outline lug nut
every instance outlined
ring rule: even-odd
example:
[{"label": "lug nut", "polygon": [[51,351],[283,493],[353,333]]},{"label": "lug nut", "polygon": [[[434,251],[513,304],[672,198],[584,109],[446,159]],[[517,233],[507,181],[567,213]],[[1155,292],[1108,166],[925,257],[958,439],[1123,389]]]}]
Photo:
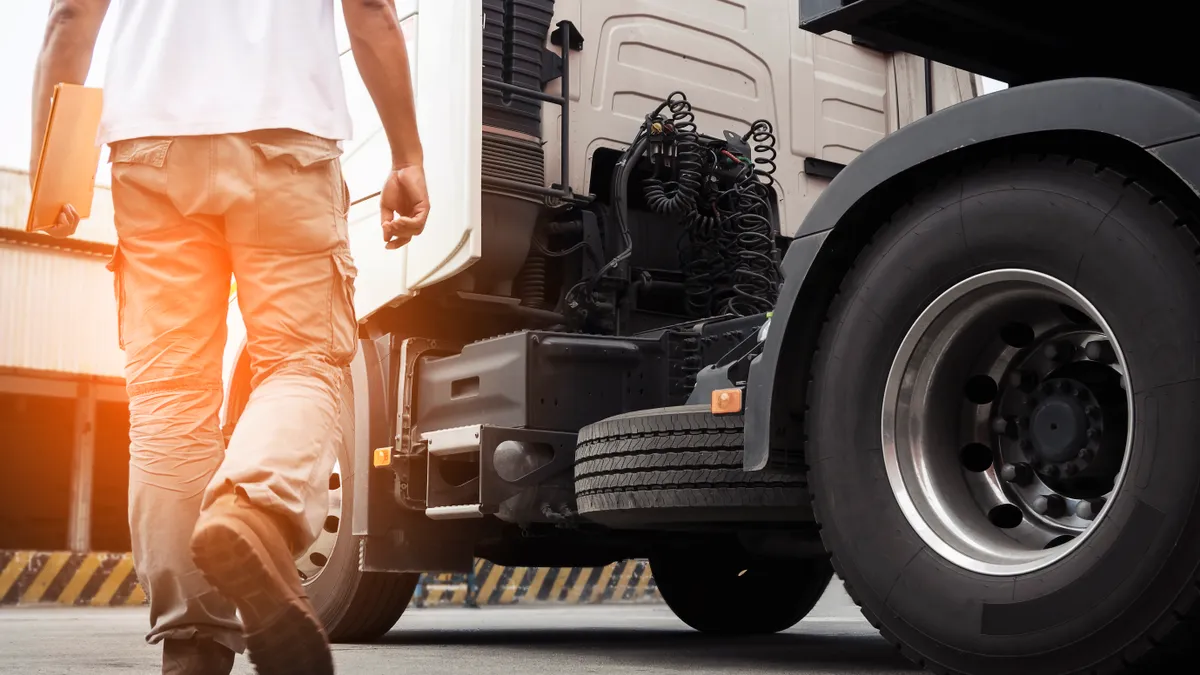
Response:
[{"label": "lug nut", "polygon": [[1058,477],[1059,473],[1059,469],[1057,465],[1052,464],[1048,464],[1041,468],[1041,473],[1045,476],[1052,479]]},{"label": "lug nut", "polygon": [[1095,419],[1099,419],[1102,415],[1099,407],[1093,405],[1085,406],[1085,414]]},{"label": "lug nut", "polygon": [[1097,498],[1099,499],[1080,501],[1076,507],[1076,515],[1082,519],[1092,521],[1104,506],[1107,501],[1103,498]]},{"label": "lug nut", "polygon": [[1037,386],[1037,375],[1028,371],[1014,371],[1009,376],[1009,385],[1015,387],[1026,393],[1030,392]]},{"label": "lug nut", "polygon": [[1088,448],[1082,448],[1078,453],[1078,458],[1084,461],[1089,461],[1093,458],[1094,454],[1092,450]]},{"label": "lug nut", "polygon": [[992,429],[994,433],[1011,438],[1017,438],[1017,430],[1016,425],[1012,418],[995,418],[992,422]]},{"label": "lug nut", "polygon": [[1029,465],[1025,463],[1018,463],[1016,464],[1006,464],[1001,470],[1001,477],[1004,481],[1016,484],[1020,486],[1025,486],[1031,483],[1033,479],[1033,472]]},{"label": "lug nut", "polygon": [[1088,427],[1086,434],[1088,438],[1094,440],[1099,438],[1101,434],[1100,428],[1092,427]]},{"label": "lug nut", "polygon": [[1108,340],[1096,340],[1088,343],[1085,349],[1085,353],[1088,359],[1107,364],[1114,364],[1117,360],[1115,350],[1112,345]]},{"label": "lug nut", "polygon": [[1059,363],[1069,360],[1074,355],[1074,346],[1067,342],[1049,343],[1044,349],[1043,353],[1045,357],[1054,362]]},{"label": "lug nut", "polygon": [[1065,514],[1066,510],[1066,505],[1065,500],[1059,495],[1054,494],[1050,495],[1037,497],[1033,503],[1033,509],[1040,514],[1052,518],[1058,518]]}]

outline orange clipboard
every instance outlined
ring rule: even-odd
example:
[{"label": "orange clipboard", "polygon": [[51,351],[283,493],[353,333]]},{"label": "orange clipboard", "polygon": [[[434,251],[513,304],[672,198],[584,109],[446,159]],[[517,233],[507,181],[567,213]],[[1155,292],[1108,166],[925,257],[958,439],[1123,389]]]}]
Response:
[{"label": "orange clipboard", "polygon": [[96,142],[102,111],[102,89],[71,84],[58,84],[55,88],[48,122],[33,187],[33,192],[26,227],[26,232],[34,232],[51,228],[65,204],[72,205],[82,220],[90,216],[96,176],[101,150]]}]

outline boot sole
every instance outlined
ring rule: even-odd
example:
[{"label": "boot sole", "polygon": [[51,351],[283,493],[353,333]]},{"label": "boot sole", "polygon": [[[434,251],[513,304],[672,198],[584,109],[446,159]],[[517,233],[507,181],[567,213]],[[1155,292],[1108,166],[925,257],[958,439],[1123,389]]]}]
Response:
[{"label": "boot sole", "polygon": [[303,599],[294,598],[284,582],[272,571],[271,558],[252,531],[243,532],[240,524],[218,521],[202,525],[192,538],[192,553],[197,566],[211,585],[235,604],[245,624],[249,657],[259,675],[333,675],[334,669],[326,635],[319,621]]}]

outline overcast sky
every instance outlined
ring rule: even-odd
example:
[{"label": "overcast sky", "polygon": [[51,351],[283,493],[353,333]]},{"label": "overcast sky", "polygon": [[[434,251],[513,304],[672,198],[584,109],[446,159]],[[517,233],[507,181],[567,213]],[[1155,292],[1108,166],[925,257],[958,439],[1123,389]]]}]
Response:
[{"label": "overcast sky", "polygon": [[[0,105],[0,166],[27,169],[30,142],[32,75],[37,54],[39,50],[51,0],[0,0],[0,65],[0,91],[5,93]],[[111,22],[106,22],[99,39],[88,84],[99,86],[111,39]]]},{"label": "overcast sky", "polygon": [[[0,71],[0,91],[5,93],[0,105],[0,166],[27,169],[30,129],[30,96],[34,63],[41,41],[51,0],[0,0]],[[88,81],[90,85],[97,86],[101,84],[112,32],[109,20],[102,29]],[[1003,88],[1003,84],[986,79],[984,88],[988,92]],[[107,181],[105,164],[97,178],[103,182]]]}]

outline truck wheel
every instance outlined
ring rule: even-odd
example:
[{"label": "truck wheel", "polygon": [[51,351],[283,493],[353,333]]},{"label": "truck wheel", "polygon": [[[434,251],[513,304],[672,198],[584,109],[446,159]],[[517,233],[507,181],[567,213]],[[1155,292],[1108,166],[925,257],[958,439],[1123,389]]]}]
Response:
[{"label": "truck wheel", "polygon": [[1137,665],[1153,668],[1189,645],[1200,624],[1200,451],[1200,278],[1196,221],[1161,192],[1106,167],[1064,157],[1024,156],[997,160],[947,181],[894,215],[855,262],[826,317],[809,389],[805,452],[823,539],[838,573],[867,618],[907,656],[939,673],[1059,675],[1067,673],[1116,673]]},{"label": "truck wheel", "polygon": [[701,632],[729,635],[756,635],[776,633],[792,627],[807,615],[823,595],[832,577],[832,568],[827,558],[747,561],[708,550],[688,555],[675,551],[650,555],[649,562],[656,585],[665,603],[681,621]]},{"label": "truck wheel", "polygon": [[373,641],[387,633],[396,623],[410,602],[420,575],[408,574],[364,572],[359,569],[358,540],[350,531],[353,509],[353,472],[342,469],[351,465],[349,451],[353,439],[343,439],[329,482],[330,509],[322,533],[312,545],[297,558],[296,563],[304,587],[332,642],[348,643]]},{"label": "truck wheel", "polygon": [[812,519],[805,477],[768,472],[743,472],[743,416],[713,416],[706,405],[646,410],[612,417],[584,428],[579,435],[575,471],[575,486],[579,512],[592,520],[613,527],[637,528],[696,522],[788,520]]}]

